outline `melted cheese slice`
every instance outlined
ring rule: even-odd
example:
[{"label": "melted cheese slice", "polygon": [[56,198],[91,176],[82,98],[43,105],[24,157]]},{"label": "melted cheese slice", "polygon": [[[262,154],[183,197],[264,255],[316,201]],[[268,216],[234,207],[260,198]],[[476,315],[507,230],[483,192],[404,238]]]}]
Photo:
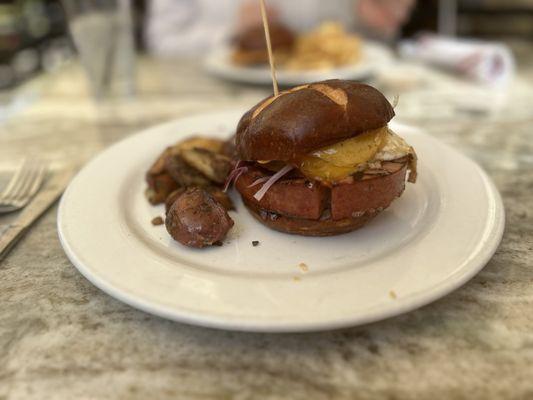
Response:
[{"label": "melted cheese slice", "polygon": [[370,131],[352,138],[318,150],[305,157],[300,161],[299,169],[306,176],[310,178],[330,182],[334,182],[339,181],[355,173],[364,169],[368,163],[375,161],[389,161],[401,158],[411,154],[412,150],[406,142],[389,129],[386,126],[377,130]]},{"label": "melted cheese slice", "polygon": [[369,131],[354,137],[323,148],[313,152],[310,156],[315,157],[339,167],[352,167],[370,160],[378,151],[382,146],[387,136],[387,127]]},{"label": "melted cheese slice", "polygon": [[374,160],[379,161],[389,161],[394,160],[410,155],[413,151],[411,147],[406,143],[404,139],[399,136],[389,129],[387,129],[387,135],[380,150],[374,155]]},{"label": "melted cheese slice", "polygon": [[356,167],[343,167],[332,164],[316,157],[305,157],[301,163],[299,169],[308,178],[322,181],[333,182],[339,181],[352,174],[358,171]]}]

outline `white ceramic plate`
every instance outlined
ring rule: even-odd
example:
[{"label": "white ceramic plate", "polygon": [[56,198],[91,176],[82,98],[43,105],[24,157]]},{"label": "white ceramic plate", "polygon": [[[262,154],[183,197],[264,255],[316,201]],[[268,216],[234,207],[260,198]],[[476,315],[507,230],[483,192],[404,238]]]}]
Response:
[{"label": "white ceramic plate", "polygon": [[[279,68],[277,71],[277,79],[279,84],[283,86],[294,86],[300,84],[336,78],[340,79],[363,80],[367,79],[376,73],[381,68],[385,67],[391,60],[392,56],[390,51],[384,46],[380,44],[367,41],[363,46],[362,57],[358,62],[344,67],[327,70],[295,71],[286,70]],[[269,67],[267,65],[254,67],[238,66],[231,62],[231,48],[227,46],[220,46],[212,51],[207,57],[204,64],[207,71],[212,74],[221,78],[237,82],[253,84],[271,84],[271,76]]]},{"label": "white ceramic plate", "polygon": [[[66,254],[82,274],[103,291],[132,306],[163,317],[192,324],[228,329],[254,331],[301,331],[337,328],[375,321],[406,312],[438,299],[465,283],[485,265],[499,245],[504,225],[504,212],[498,192],[487,176],[474,162],[438,141],[411,128],[393,124],[393,128],[417,149],[419,157],[419,181],[414,185],[408,184],[404,195],[363,229],[348,234],[325,238],[299,237],[272,231],[256,222],[237,200],[238,212],[230,214],[236,223],[223,246],[198,250],[187,248],[171,240],[164,227],[151,225],[151,218],[163,214],[163,207],[151,207],[144,198],[144,174],[151,163],[166,146],[195,133],[224,137],[232,133],[242,112],[200,115],[158,126],[128,138],[102,152],[77,175],[62,198],[58,214],[58,231]],[[309,266],[306,272],[299,266],[302,262]],[[256,239],[261,245],[251,246]]]}]

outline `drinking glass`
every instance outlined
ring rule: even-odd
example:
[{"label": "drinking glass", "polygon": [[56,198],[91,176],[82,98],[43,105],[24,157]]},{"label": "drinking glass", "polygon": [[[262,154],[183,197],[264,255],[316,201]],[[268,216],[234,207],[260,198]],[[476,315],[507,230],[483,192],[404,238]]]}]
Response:
[{"label": "drinking glass", "polygon": [[110,97],[121,97],[133,95],[135,88],[135,49],[134,45],[131,0],[62,0],[67,15],[70,31],[75,45],[78,51],[80,61],[86,72],[93,95],[98,99]]}]

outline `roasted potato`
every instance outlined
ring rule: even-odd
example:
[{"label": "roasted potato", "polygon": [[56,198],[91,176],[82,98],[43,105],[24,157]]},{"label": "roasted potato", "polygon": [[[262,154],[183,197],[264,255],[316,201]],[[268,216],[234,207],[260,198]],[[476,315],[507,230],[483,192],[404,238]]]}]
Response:
[{"label": "roasted potato", "polygon": [[164,172],[158,175],[153,175],[147,174],[146,180],[148,184],[148,187],[145,192],[145,195],[149,202],[154,205],[163,203],[166,199],[169,194],[178,189],[178,185],[174,179],[168,174]]},{"label": "roasted potato", "polygon": [[165,164],[165,171],[177,182],[179,186],[188,187],[192,186],[205,187],[211,185],[210,180],[200,172],[186,163],[182,157],[178,155],[166,157]]},{"label": "roasted potato", "polygon": [[192,247],[200,248],[216,244],[220,244],[234,223],[227,213],[223,206],[217,201],[207,191],[197,188],[189,188],[174,201],[167,214],[165,224],[168,232],[173,239],[187,246]]},{"label": "roasted potato", "polygon": [[224,183],[231,169],[231,160],[227,157],[202,148],[190,148],[192,149],[182,150],[180,154],[183,160],[190,166],[199,171],[205,176],[215,183],[222,184]]},{"label": "roasted potato", "polygon": [[231,199],[228,194],[218,187],[214,186],[212,186],[205,189],[228,211],[235,210],[235,207]]},{"label": "roasted potato", "polygon": [[202,149],[209,150],[215,153],[221,153],[224,143],[224,141],[217,139],[201,137],[193,137],[181,142],[177,144],[177,148],[181,151],[188,150],[196,148],[197,149]]}]

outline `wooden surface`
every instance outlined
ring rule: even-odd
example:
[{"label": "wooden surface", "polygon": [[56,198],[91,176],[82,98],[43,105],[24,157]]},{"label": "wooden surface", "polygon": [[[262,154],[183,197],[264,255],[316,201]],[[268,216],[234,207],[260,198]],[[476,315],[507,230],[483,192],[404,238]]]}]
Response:
[{"label": "wooden surface", "polygon": [[[362,327],[333,332],[283,335],[233,333],[199,328],[166,321],[131,308],[102,293],[81,276],[64,255],[57,238],[55,208],[49,210],[0,265],[0,399],[430,399],[533,399],[533,127],[533,45],[516,46],[519,63],[518,77],[504,98],[489,91],[469,91],[465,83],[429,71],[418,85],[400,94],[397,119],[415,125],[473,157],[487,170],[501,192],[507,212],[507,223],[502,245],[485,269],[464,287],[437,302],[412,313]],[[50,161],[53,167],[78,166],[106,146],[145,127],[193,113],[237,107],[250,107],[271,91],[270,87],[252,88],[221,82],[204,75],[198,63],[191,61],[159,61],[143,59],[139,65],[139,93],[135,100],[96,107],[86,95],[82,72],[74,64],[53,76],[43,77],[25,89],[30,106],[15,110],[0,127],[0,169],[5,172],[15,167],[15,162],[25,155],[35,154]]]}]

